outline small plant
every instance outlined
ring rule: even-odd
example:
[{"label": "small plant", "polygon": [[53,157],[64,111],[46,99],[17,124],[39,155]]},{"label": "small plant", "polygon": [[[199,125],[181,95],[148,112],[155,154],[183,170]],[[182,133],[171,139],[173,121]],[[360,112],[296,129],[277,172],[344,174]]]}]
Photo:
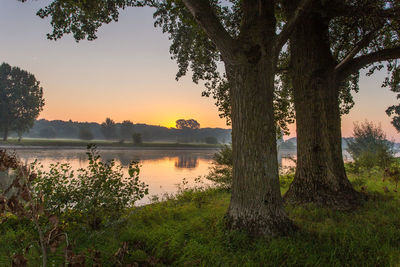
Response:
[{"label": "small plant", "polygon": [[385,169],[384,174],[384,181],[387,177],[393,184],[394,182],[395,186],[394,192],[397,192],[398,186],[399,181],[400,183],[400,164],[398,163],[393,163],[389,168]]},{"label": "small plant", "polygon": [[116,166],[115,161],[102,162],[95,146],[89,144],[87,155],[89,164],[87,168],[82,168],[74,172],[69,164],[61,164],[59,163],[51,165],[49,171],[43,171],[36,163],[33,167],[38,174],[35,180],[35,189],[38,194],[43,194],[45,197],[46,208],[60,215],[71,215],[76,220],[84,220],[93,229],[98,229],[101,225],[103,220],[119,217],[124,209],[132,207],[136,201],[141,199],[148,194],[148,186],[139,180],[139,176],[140,170],[137,162],[132,162],[128,168],[128,173],[129,177],[123,177],[123,166]]}]

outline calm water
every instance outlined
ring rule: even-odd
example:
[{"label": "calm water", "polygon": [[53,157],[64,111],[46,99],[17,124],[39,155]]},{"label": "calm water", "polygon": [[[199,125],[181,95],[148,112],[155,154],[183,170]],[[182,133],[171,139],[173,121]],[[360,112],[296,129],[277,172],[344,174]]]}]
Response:
[{"label": "calm water", "polygon": [[[144,182],[149,185],[149,195],[161,195],[165,193],[172,193],[176,192],[178,183],[179,185],[185,177],[189,181],[189,185],[194,183],[194,179],[199,176],[202,176],[207,174],[211,165],[213,155],[218,150],[158,150],[154,149],[150,150],[128,150],[124,149],[118,150],[113,150],[108,149],[100,151],[101,158],[105,160],[115,159],[117,164],[127,167],[132,160],[139,161],[141,166],[140,179]],[[67,162],[75,169],[88,166],[86,150],[74,149],[19,149],[15,152],[24,163],[30,163],[36,159],[43,164],[44,168],[48,168],[51,163],[61,162],[65,163]],[[290,160],[282,157],[291,153],[287,152],[285,153],[280,153],[280,163],[284,166],[289,166],[295,164]],[[136,204],[144,204],[149,202],[147,196]]]}]

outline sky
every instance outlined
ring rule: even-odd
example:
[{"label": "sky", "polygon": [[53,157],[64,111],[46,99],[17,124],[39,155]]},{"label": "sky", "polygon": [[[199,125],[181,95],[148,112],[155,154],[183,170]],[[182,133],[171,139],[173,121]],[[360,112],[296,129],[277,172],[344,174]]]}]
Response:
[{"label": "sky", "polygon": [[[169,127],[174,127],[177,119],[196,119],[204,127],[212,127],[229,128],[223,119],[219,118],[217,109],[212,98],[200,97],[204,86],[193,84],[190,75],[176,82],[177,65],[169,53],[170,42],[167,35],[162,33],[160,29],[153,26],[152,10],[147,8],[129,8],[121,12],[119,22],[101,26],[96,41],[82,41],[78,43],[69,35],[57,41],[46,40],[46,34],[52,30],[48,19],[41,19],[35,15],[37,10],[52,1],[46,0],[31,0],[23,4],[15,0],[0,0],[0,61],[19,67],[33,73],[44,88],[45,107],[39,118],[51,120],[64,120],[102,122],[107,116],[116,121],[130,120],[135,123],[144,123]],[[381,125],[388,138],[400,141],[400,136],[390,123],[390,118],[384,113],[387,107],[396,103],[396,94],[379,86],[387,73],[383,71],[371,77],[362,76],[360,80],[360,93],[353,95],[356,104],[349,114],[342,117],[342,134],[346,137],[352,135],[353,123],[368,120]],[[295,128],[293,124],[290,137],[295,136]]]}]

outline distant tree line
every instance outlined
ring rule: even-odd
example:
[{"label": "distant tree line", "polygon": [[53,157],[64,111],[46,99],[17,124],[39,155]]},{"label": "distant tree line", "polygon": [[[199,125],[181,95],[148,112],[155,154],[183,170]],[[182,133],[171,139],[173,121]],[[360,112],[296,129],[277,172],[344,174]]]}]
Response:
[{"label": "distant tree line", "polygon": [[[135,124],[128,120],[121,122],[116,122],[109,117],[103,123],[87,122],[76,122],[71,120],[67,121],[57,120],[50,121],[45,119],[36,120],[30,130],[23,135],[23,137],[34,138],[59,138],[89,140],[104,140],[126,141],[138,143],[155,141],[158,142],[198,143],[229,143],[231,140],[231,130],[219,128],[199,128],[199,124],[194,120],[191,122],[194,128],[186,127],[179,129],[143,124]],[[9,136],[17,136],[17,132],[11,132]]]}]

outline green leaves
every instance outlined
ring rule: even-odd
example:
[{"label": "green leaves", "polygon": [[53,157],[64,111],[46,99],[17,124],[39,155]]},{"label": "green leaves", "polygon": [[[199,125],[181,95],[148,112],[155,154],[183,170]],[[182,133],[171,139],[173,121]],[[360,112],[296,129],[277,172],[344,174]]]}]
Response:
[{"label": "green leaves", "polygon": [[44,104],[43,93],[43,89],[40,85],[40,82],[36,80],[34,75],[17,67],[12,67],[6,63],[0,64],[0,127],[6,132],[9,130],[15,130],[20,135],[32,127],[35,120],[43,109]]},{"label": "green leaves", "polygon": [[89,145],[87,155],[89,164],[87,168],[82,168],[74,172],[68,163],[60,163],[52,164],[49,171],[44,171],[40,168],[33,166],[38,175],[35,181],[34,188],[37,195],[43,194],[47,209],[57,214],[66,216],[73,215],[72,217],[78,221],[82,221],[88,224],[91,228],[96,229],[100,227],[104,220],[119,217],[124,209],[132,207],[136,201],[141,199],[148,194],[148,186],[139,179],[140,168],[138,162],[132,162],[128,168],[128,177],[124,177],[122,166],[117,166],[114,160],[102,162],[95,145]]}]

